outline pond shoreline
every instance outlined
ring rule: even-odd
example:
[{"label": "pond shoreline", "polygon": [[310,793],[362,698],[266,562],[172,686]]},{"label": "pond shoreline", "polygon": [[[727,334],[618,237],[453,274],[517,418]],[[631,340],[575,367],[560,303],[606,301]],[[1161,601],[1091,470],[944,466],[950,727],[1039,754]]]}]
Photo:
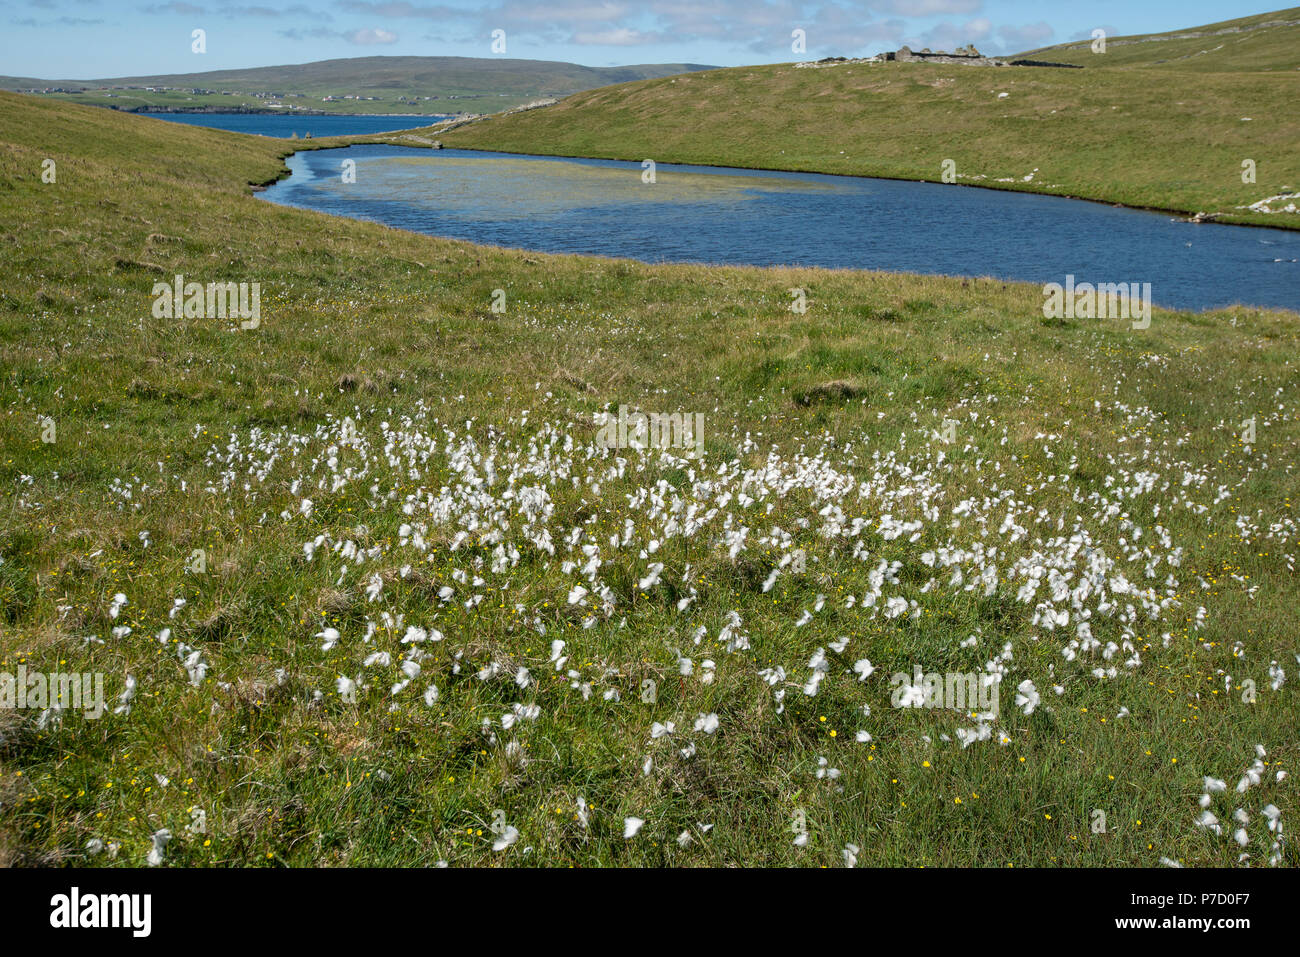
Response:
[{"label": "pond shoreline", "polygon": [[[294,189],[290,166],[258,194],[277,204],[382,223],[390,227],[485,245],[550,253],[731,266],[815,268],[994,278],[1009,282],[1058,283],[1073,275],[1083,282],[1154,281],[1160,307],[1197,311],[1234,306],[1297,309],[1292,270],[1300,254],[1294,230],[1188,232],[1185,218],[1166,219],[1161,212],[1096,201],[1066,207],[1074,197],[1024,190],[1003,190],[1006,203],[970,191],[943,198],[933,191],[942,184],[922,180],[695,164],[658,163],[658,193],[646,193],[636,161],[609,158],[428,147],[379,134],[295,143],[285,151],[286,161],[302,151],[297,168],[309,177]],[[330,187],[334,168],[311,156],[323,149],[358,150],[357,161],[378,163],[383,176],[349,192]],[[445,159],[424,171],[386,162],[423,157]],[[549,170],[521,164],[562,164]]]}]

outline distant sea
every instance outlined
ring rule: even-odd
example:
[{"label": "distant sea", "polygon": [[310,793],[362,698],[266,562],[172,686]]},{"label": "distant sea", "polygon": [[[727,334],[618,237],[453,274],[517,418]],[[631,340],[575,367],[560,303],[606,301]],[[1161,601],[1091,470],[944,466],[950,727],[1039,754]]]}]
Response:
[{"label": "distant sea", "polygon": [[427,126],[447,118],[445,114],[433,115],[402,114],[397,115],[345,114],[313,115],[287,112],[266,114],[234,113],[149,113],[143,114],[158,119],[249,134],[288,138],[295,134],[301,139],[309,132],[313,138],[326,136],[368,134]]}]

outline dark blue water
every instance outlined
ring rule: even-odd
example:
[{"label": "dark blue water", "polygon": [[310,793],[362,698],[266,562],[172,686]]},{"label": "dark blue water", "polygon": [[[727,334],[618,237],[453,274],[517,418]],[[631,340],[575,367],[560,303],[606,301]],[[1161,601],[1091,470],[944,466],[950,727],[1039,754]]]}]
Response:
[{"label": "dark blue water", "polygon": [[[1151,298],[1162,307],[1199,310],[1236,304],[1300,308],[1300,233],[1285,230],[1175,222],[1170,216],[1063,198],[934,184],[812,174],[658,165],[655,184],[643,183],[641,163],[511,155],[473,151],[364,146],[294,154],[287,162],[293,174],[260,195],[271,201],[474,242],[550,252],[594,254],[658,262],[815,266],[970,276],[1064,284],[1067,273],[1090,283],[1151,283]],[[343,182],[344,159],[355,161],[355,183]]]},{"label": "dark blue water", "polygon": [[287,112],[271,114],[181,113],[149,113],[145,115],[160,119],[242,133],[288,138],[295,134],[301,138],[310,133],[312,137],[371,134],[427,126],[447,117],[443,115],[432,116],[418,115],[305,115]]}]

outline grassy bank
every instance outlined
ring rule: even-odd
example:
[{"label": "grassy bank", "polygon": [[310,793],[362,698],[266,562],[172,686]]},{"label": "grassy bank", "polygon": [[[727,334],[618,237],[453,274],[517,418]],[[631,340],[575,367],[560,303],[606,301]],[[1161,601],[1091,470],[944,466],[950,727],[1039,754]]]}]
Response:
[{"label": "grassy bank", "polygon": [[[1229,72],[1283,71],[1293,74],[1297,68],[1297,45],[1300,41],[1300,6],[1201,26],[1193,26],[1160,33],[1108,38],[1104,52],[1106,66],[1160,71]],[[1087,66],[1100,63],[1093,39],[1041,48],[1021,54],[1026,58]]]},{"label": "grassy bank", "polygon": [[[283,143],[0,94],[1,378],[0,670],[104,672],[109,714],[0,709],[0,862],[144,866],[157,833],[169,831],[163,862],[193,865],[559,865],[842,864],[850,844],[860,864],[1148,866],[1168,857],[1192,865],[1297,863],[1268,827],[1270,807],[1293,820],[1296,702],[1296,314],[1239,309],[1197,314],[1157,311],[1146,331],[1115,320],[1044,321],[1039,287],[990,281],[847,272],[658,266],[477,247],[265,204],[247,189],[278,174]],[[704,415],[703,452],[600,448],[596,415],[616,406]],[[261,283],[261,322],[153,317],[153,284],[185,279]],[[890,675],[915,670],[1000,676],[998,715],[892,707]],[[1196,825],[1205,776],[1228,782],[1211,800],[1224,833]],[[1231,839],[1236,807],[1248,813],[1244,848]],[[805,290],[807,313],[791,311],[792,289]],[[40,181],[45,158],[56,160],[57,182]]]},{"label": "grassy bank", "polygon": [[[1106,55],[1089,55],[1085,69],[956,66],[907,63],[849,64],[813,69],[784,65],[734,68],[650,80],[576,94],[549,108],[507,117],[485,119],[442,136],[445,145],[517,152],[807,171],[940,182],[945,159],[954,161],[957,183],[1056,194],[1185,213],[1212,212],[1224,221],[1296,227],[1297,213],[1259,213],[1244,208],[1278,194],[1300,191],[1300,129],[1294,110],[1295,27],[1269,27],[1248,34],[1259,56],[1196,58],[1138,70],[1133,47],[1113,42]],[[1255,161],[1255,183],[1243,183],[1243,160]],[[1279,69],[1278,50],[1289,56],[1290,71]]]}]

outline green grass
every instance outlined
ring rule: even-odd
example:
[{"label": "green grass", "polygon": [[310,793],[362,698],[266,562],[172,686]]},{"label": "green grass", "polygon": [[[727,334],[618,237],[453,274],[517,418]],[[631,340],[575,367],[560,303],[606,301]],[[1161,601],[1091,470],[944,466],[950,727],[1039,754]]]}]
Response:
[{"label": "green grass", "polygon": [[[1258,213],[1240,208],[1300,187],[1300,128],[1294,107],[1297,28],[1270,27],[1244,36],[1285,54],[1291,73],[1280,71],[1277,60],[1244,58],[1226,72],[1214,72],[1204,58],[1135,75],[1127,47],[1114,42],[1105,55],[1090,56],[1085,69],[1066,69],[883,63],[800,70],[792,64],[715,70],[588,91],[533,112],[480,120],[444,136],[445,145],[504,151],[861,175],[939,182],[945,159],[954,161],[958,183],[1063,195],[1184,213],[1212,212],[1225,221],[1296,227],[1296,214]],[[1256,163],[1256,183],[1242,183],[1243,160]]]},{"label": "green grass", "polygon": [[1017,55],[1026,58],[1094,67],[1103,63],[1109,67],[1153,68],[1162,71],[1230,72],[1289,71],[1293,74],[1299,67],[1296,51],[1300,38],[1300,6],[1217,23],[1152,34],[1108,38],[1104,55],[1093,52],[1093,40],[1049,46]]},{"label": "green grass", "polygon": [[[1157,313],[1143,333],[1116,321],[1044,322],[1036,285],[874,273],[663,266],[485,248],[264,204],[247,187],[278,176],[285,144],[0,93],[0,382],[0,669],[103,671],[112,698],[130,673],[139,683],[130,713],[39,727],[35,711],[0,711],[0,863],[143,866],[153,832],[169,828],[168,863],[191,865],[837,865],[848,842],[872,865],[1151,866],[1167,855],[1194,866],[1235,864],[1238,846],[1195,826],[1202,775],[1235,781],[1264,745],[1267,780],[1247,794],[1216,797],[1219,819],[1247,807],[1253,864],[1272,854],[1260,809],[1272,802],[1291,831],[1296,761],[1296,584],[1297,314],[1249,309]],[[1007,570],[1058,534],[1082,528],[1132,581],[1178,603],[1130,626],[1142,664],[1098,681],[1099,654],[1068,663],[1061,634],[1033,626]],[[1011,656],[997,723],[1010,743],[942,741],[970,723],[957,713],[890,708],[889,673],[980,669],[1006,646]],[[706,414],[704,462],[626,451],[622,477],[609,453],[592,453],[595,413],[617,403]],[[172,276],[262,283],[262,323],[253,331],[216,319],[154,319],[151,288]],[[999,547],[1003,580],[989,592],[953,587],[924,557],[948,540]],[[382,610],[442,630],[412,688],[393,696],[402,630],[361,639]],[[567,602],[582,573],[562,569],[572,529],[599,542],[614,611]],[[917,602],[917,618],[888,619],[843,599],[864,594],[879,560],[900,562],[893,594]],[[444,486],[459,507],[493,499],[511,524],[502,539],[429,512]],[[702,533],[669,537],[654,501],[695,500],[705,481],[723,483],[698,511]],[[530,543],[520,501],[527,485],[548,489],[555,556]],[[849,637],[814,698],[801,691],[813,652]],[[379,550],[362,565],[322,547],[309,563],[302,545],[322,534]],[[1091,622],[1098,640],[1121,642],[1127,596]],[[761,586],[785,552],[805,548],[808,571]],[[728,612],[738,612],[751,647],[728,651],[719,641]],[[355,704],[340,699],[334,680],[366,670],[373,678]],[[178,642],[197,650],[211,669],[196,687],[178,659]],[[783,712],[757,671],[779,665],[789,673]],[[541,715],[506,732],[498,720],[516,702],[537,703]],[[868,523],[859,536],[823,534],[836,509]],[[879,535],[886,514],[921,524],[916,541]],[[1021,680],[1034,680],[1043,704],[1028,716],[1011,699]],[[495,853],[489,828],[498,809],[520,839]],[[835,472],[873,486],[823,495],[813,488]],[[402,524],[425,522],[428,554],[402,543]],[[790,486],[750,505],[765,467]],[[512,461],[550,460],[514,480],[515,498],[503,498]],[[515,566],[491,572],[497,543],[519,547]],[[859,656],[879,669],[865,685],[845,670]],[[953,445],[932,438],[947,417],[960,420]],[[1254,415],[1258,441],[1244,449],[1237,424]],[[718,714],[716,735],[693,732],[697,714]],[[362,658],[384,648],[393,667],[364,670]],[[639,588],[651,560],[664,562],[662,582]],[[554,638],[567,641],[564,671],[549,663]],[[791,287],[808,291],[808,313],[790,311]],[[792,844],[797,812],[808,820],[808,846]],[[537,682],[523,691],[507,677],[522,664]],[[323,625],[344,633],[334,650],[320,650]],[[207,812],[206,834],[187,832],[193,808]],[[652,722],[676,722],[673,738],[651,740]],[[635,840],[622,837],[625,816],[647,821]],[[495,661],[508,675],[483,682],[474,673]],[[196,548],[208,556],[203,574],[184,570]],[[57,160],[57,183],[40,182],[43,159]],[[1269,661],[1287,669],[1287,683],[1270,688]],[[442,692],[434,708],[419,699],[429,680]],[[658,703],[641,702],[643,681],[657,681]],[[588,829],[575,820],[578,796],[591,808]],[[744,489],[718,472],[753,470]],[[57,424],[56,442],[42,442],[42,416]],[[1253,705],[1237,692],[1247,678],[1259,685]],[[751,529],[734,557],[726,533]],[[678,676],[678,652],[694,659],[694,674]],[[629,547],[606,544],[632,521]],[[374,602],[364,592],[376,572],[384,588]],[[821,593],[827,607],[796,628]],[[1027,537],[999,530],[1010,513]],[[118,847],[88,858],[91,839]],[[842,776],[817,777],[821,757]]]}]

